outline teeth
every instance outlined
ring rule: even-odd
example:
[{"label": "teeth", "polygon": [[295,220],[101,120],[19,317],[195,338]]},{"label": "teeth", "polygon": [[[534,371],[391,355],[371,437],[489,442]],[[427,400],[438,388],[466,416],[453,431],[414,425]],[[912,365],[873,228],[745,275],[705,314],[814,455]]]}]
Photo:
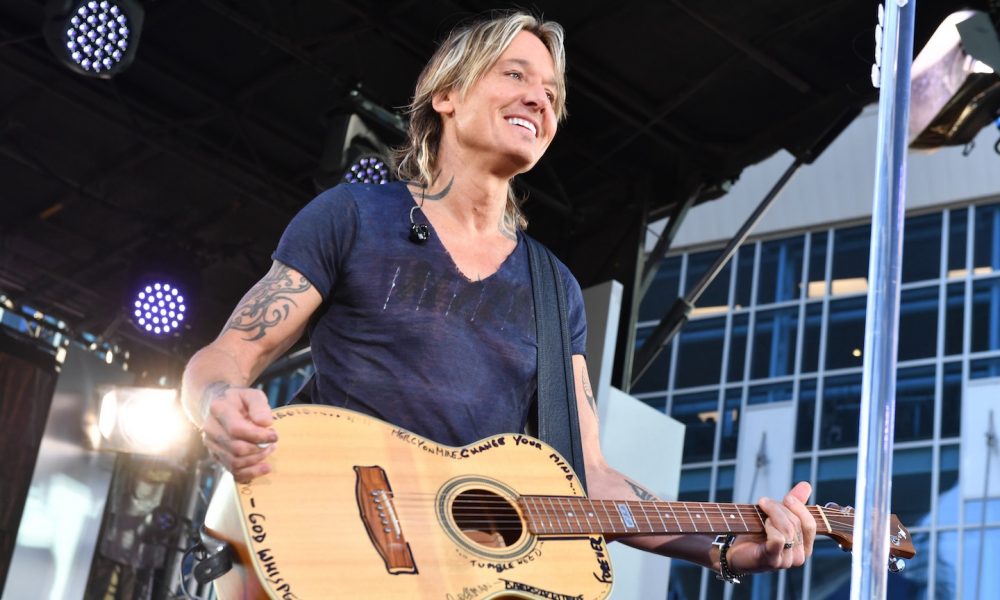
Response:
[{"label": "teeth", "polygon": [[515,117],[511,117],[506,119],[509,124],[521,126],[529,130],[533,135],[537,136],[537,132],[535,126],[531,122],[524,119],[519,118]]}]

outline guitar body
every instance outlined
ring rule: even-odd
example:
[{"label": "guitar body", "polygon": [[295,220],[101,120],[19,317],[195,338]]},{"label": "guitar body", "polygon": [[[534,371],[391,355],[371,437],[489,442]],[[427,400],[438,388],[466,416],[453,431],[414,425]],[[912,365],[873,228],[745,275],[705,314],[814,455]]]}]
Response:
[{"label": "guitar body", "polygon": [[212,535],[233,545],[234,568],[215,582],[218,594],[223,600],[249,598],[431,598],[455,600],[510,598],[605,599],[613,586],[610,558],[601,535],[535,535],[529,531],[518,499],[519,495],[584,496],[578,479],[558,453],[546,444],[524,435],[504,434],[461,448],[443,446],[373,418],[342,409],[313,405],[285,407],[274,411],[279,444],[268,460],[273,472],[242,485],[227,476],[219,484],[204,524]]}]

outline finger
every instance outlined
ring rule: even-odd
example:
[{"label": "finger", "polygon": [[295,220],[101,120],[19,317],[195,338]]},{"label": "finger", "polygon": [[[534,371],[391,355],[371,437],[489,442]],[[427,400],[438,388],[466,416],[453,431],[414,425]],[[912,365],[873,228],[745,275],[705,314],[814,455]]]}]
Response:
[{"label": "finger", "polygon": [[239,390],[240,396],[247,414],[252,422],[261,427],[270,427],[273,422],[273,418],[270,406],[266,395],[259,390],[251,389]]},{"label": "finger", "polygon": [[209,440],[205,443],[214,459],[224,466],[228,471],[235,472],[262,463],[268,456],[274,452],[276,446],[270,446],[265,449],[260,449],[255,453],[241,456],[235,455],[227,450],[224,446],[213,440]]},{"label": "finger", "polygon": [[271,467],[266,463],[259,463],[250,467],[239,469],[232,471],[235,480],[240,483],[248,483],[253,479],[267,474],[271,472]]},{"label": "finger", "polygon": [[817,528],[817,523],[811,512],[801,499],[801,496],[795,493],[797,486],[784,499],[785,506],[798,518],[801,529],[801,549],[803,553],[803,560],[812,554]]},{"label": "finger", "polygon": [[762,559],[770,570],[784,568],[787,560],[789,552],[784,549],[786,541],[786,533],[774,525],[771,519],[767,519],[764,524],[767,537],[763,545]]},{"label": "finger", "polygon": [[278,439],[275,430],[259,426],[249,419],[243,412],[243,401],[237,397],[232,400],[228,396],[223,399],[213,401],[210,411],[211,415],[215,418],[230,439],[241,440],[254,444],[260,444],[273,443]]},{"label": "finger", "polygon": [[809,499],[812,493],[811,485],[805,481],[801,481],[795,485],[789,493],[791,495],[795,497],[804,505]]}]

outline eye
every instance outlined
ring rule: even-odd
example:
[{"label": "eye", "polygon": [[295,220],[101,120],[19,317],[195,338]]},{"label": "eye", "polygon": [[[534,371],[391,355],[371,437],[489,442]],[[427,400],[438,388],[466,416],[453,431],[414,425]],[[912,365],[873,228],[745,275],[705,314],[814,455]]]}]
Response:
[{"label": "eye", "polygon": [[516,80],[520,80],[524,78],[521,72],[517,71],[510,71],[506,73],[505,74],[505,75],[511,78]]},{"label": "eye", "polygon": [[555,96],[554,95],[551,91],[547,90],[546,91],[546,95],[550,104],[554,104],[555,100]]}]

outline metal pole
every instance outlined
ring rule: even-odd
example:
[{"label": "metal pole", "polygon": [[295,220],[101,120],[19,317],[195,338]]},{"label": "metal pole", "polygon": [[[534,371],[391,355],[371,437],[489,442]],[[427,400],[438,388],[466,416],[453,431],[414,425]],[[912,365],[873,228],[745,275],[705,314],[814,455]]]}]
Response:
[{"label": "metal pole", "polygon": [[[896,383],[896,361],[904,216],[907,137],[914,20],[916,0],[886,0],[884,30],[881,26],[880,93],[870,261],[860,422],[859,451],[851,594],[851,600],[885,599],[889,542],[889,514]],[[879,6],[881,24],[883,8]]]}]

